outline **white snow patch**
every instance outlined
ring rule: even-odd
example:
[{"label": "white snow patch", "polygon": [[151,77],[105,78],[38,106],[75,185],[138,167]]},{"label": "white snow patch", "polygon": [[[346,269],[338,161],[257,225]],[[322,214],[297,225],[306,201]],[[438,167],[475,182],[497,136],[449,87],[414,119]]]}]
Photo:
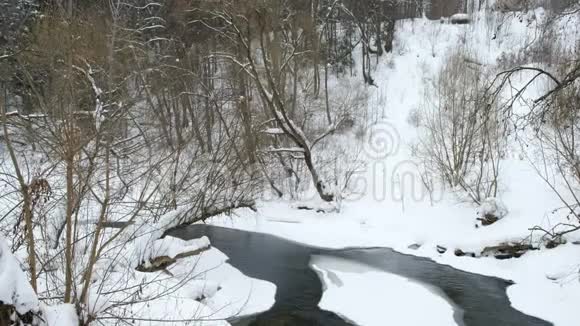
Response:
[{"label": "white snow patch", "polygon": [[506,216],[508,212],[507,208],[503,202],[496,198],[489,197],[485,199],[482,203],[478,210],[478,216],[481,218],[485,218],[485,216],[491,215],[501,219]]},{"label": "white snow patch", "polygon": [[22,270],[19,263],[10,250],[4,238],[0,235],[0,301],[5,304],[14,306],[17,312],[23,314],[30,311],[39,311],[39,302],[34,291],[29,282],[26,275]]},{"label": "white snow patch", "polygon": [[263,129],[263,133],[267,134],[276,135],[282,135],[286,133],[280,128],[268,128],[264,130]]},{"label": "white snow patch", "polygon": [[407,326],[425,325],[444,326],[455,325],[453,308],[447,301],[426,287],[402,277],[396,275],[373,269],[367,266],[338,258],[322,256],[314,256],[311,261],[311,267],[317,271],[324,285],[324,293],[319,305],[323,309],[332,311],[359,325],[370,326],[381,326],[388,325]]},{"label": "white snow patch", "polygon": [[43,313],[43,317],[46,322],[47,326],[79,326],[79,321],[75,309],[74,305],[70,304],[60,304],[62,305],[50,306],[42,306]]},{"label": "white snow patch", "polygon": [[470,17],[468,14],[464,13],[459,13],[452,15],[450,18],[451,23],[455,23],[466,22],[470,21]]}]

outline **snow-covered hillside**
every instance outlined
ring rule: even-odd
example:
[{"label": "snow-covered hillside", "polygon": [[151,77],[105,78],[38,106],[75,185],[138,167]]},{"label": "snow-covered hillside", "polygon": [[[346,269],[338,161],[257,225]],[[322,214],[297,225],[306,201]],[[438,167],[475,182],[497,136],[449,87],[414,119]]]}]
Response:
[{"label": "snow-covered hillside", "polygon": [[[573,242],[580,240],[580,232],[566,234],[566,244],[548,250],[541,242],[542,233],[529,231],[536,226],[548,229],[560,222],[567,222],[566,215],[553,211],[562,206],[560,199],[533,167],[537,162],[536,143],[526,142],[531,136],[529,129],[511,134],[501,161],[499,193],[496,202],[508,210],[504,218],[489,226],[479,226],[477,220],[479,208],[465,199],[457,189],[450,189],[436,181],[431,192],[426,189],[419,173],[421,165],[414,152],[422,132],[420,114],[433,103],[429,97],[429,88],[447,59],[459,49],[465,49],[465,60],[481,68],[491,79],[501,68],[507,57],[529,66],[543,65],[526,56],[525,51],[542,36],[540,26],[546,22],[548,15],[542,8],[527,12],[480,12],[473,14],[470,25],[457,25],[422,19],[403,20],[397,23],[393,53],[381,59],[374,76],[378,87],[370,90],[369,107],[377,112],[363,144],[353,145],[362,147],[366,157],[366,168],[355,176],[356,193],[344,198],[339,213],[324,214],[296,209],[302,203],[269,201],[262,202],[257,213],[241,212],[234,217],[218,217],[213,220],[214,224],[269,233],[315,246],[338,248],[351,247],[386,246],[403,252],[432,258],[438,262],[476,273],[501,277],[516,282],[508,291],[512,305],[523,312],[552,322],[556,325],[577,325],[578,317],[574,307],[580,299],[578,272],[580,265],[580,247]],[[504,260],[480,256],[483,249],[512,241],[532,243],[541,249],[527,252],[522,257]],[[553,41],[574,47],[580,31],[576,17],[558,23]],[[528,100],[537,98],[551,83],[545,78],[539,78],[525,93]],[[513,79],[523,84],[533,77],[532,73],[522,73]],[[525,100],[515,106],[515,112],[526,113]],[[369,305],[360,296],[356,303],[363,309]],[[477,257],[457,256],[461,253],[475,253]],[[332,309],[326,299],[323,305]],[[376,283],[382,282],[378,275]],[[347,295],[343,299],[351,302]]]}]

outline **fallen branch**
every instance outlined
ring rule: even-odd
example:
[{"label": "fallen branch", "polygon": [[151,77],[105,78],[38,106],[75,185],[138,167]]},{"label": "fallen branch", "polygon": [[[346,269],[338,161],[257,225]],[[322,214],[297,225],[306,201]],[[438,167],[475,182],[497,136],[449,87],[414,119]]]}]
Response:
[{"label": "fallen branch", "polygon": [[194,250],[184,252],[179,254],[174,257],[170,257],[165,255],[152,258],[146,263],[142,263],[136,267],[136,270],[140,272],[145,272],[149,273],[154,272],[166,270],[166,268],[175,263],[180,259],[198,255],[210,249],[211,245]]}]

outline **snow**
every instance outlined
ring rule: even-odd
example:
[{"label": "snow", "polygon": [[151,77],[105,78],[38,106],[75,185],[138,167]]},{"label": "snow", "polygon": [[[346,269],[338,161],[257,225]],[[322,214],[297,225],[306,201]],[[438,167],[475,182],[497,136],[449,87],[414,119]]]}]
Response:
[{"label": "snow", "polygon": [[[576,325],[578,321],[577,303],[580,298],[579,266],[580,256],[578,245],[564,245],[543,253],[537,252],[529,253],[523,256],[519,272],[522,274],[520,282],[508,288],[507,292],[512,304],[515,308],[532,315],[548,320],[556,325]],[[528,275],[524,275],[526,267],[530,271]],[[531,272],[534,270],[542,271],[541,273]]]},{"label": "snow", "polygon": [[246,276],[230,264],[223,264],[218,268],[213,270],[206,276],[206,280],[210,281],[209,286],[219,284],[221,289],[215,293],[216,294],[203,302],[214,310],[214,318],[228,318],[251,315],[268,310],[273,306],[276,289],[274,284],[266,281],[250,278]]},{"label": "snow", "polygon": [[373,326],[394,325],[407,326],[423,325],[446,326],[455,325],[453,307],[442,297],[429,288],[396,275],[376,270],[364,265],[333,257],[315,256],[311,259],[311,266],[318,274],[324,285],[324,293],[319,305],[323,309],[332,311],[358,325]]},{"label": "snow", "polygon": [[450,17],[453,21],[455,19],[458,20],[465,20],[469,19],[469,15],[465,13],[459,13],[455,14]]},{"label": "snow", "polygon": [[[546,20],[546,12],[540,8],[524,13],[479,12],[473,14],[469,25],[442,24],[424,19],[405,20],[397,23],[393,54],[385,58],[373,75],[378,86],[369,96],[369,107],[379,109],[381,118],[372,130],[372,143],[363,144],[367,163],[365,168],[354,176],[354,189],[342,198],[340,209],[318,214],[315,210],[296,210],[300,206],[316,207],[316,194],[289,201],[264,199],[258,203],[258,213],[243,209],[233,217],[219,216],[212,219],[211,224],[271,234],[312,246],[336,249],[354,247],[389,247],[403,253],[426,257],[462,270],[511,280],[516,283],[509,287],[507,293],[514,308],[561,326],[574,326],[578,324],[578,313],[574,307],[580,300],[578,273],[580,268],[580,246],[571,243],[580,240],[580,232],[566,234],[567,243],[556,248],[531,251],[517,259],[499,260],[492,257],[458,257],[453,254],[455,249],[478,254],[486,247],[512,241],[540,243],[542,233],[529,231],[536,225],[549,229],[560,222],[567,222],[566,217],[553,210],[563,205],[530,162],[535,159],[533,146],[522,146],[519,142],[528,136],[520,133],[520,139],[511,139],[501,164],[499,192],[495,199],[484,201],[482,208],[462,200],[457,189],[450,189],[435,182],[432,191],[427,191],[418,173],[419,164],[413,155],[413,147],[421,130],[409,124],[409,115],[425,106],[426,85],[433,81],[447,57],[460,46],[469,48],[470,60],[488,68],[496,64],[500,58],[517,54],[537,39],[537,27]],[[328,284],[321,306],[345,315],[350,319],[361,321],[361,325],[373,325],[372,314],[373,300],[362,300],[375,292],[375,301],[388,300],[389,292],[382,287],[382,281],[404,288],[405,281],[374,272],[362,274],[330,271],[343,282],[343,286],[333,285],[328,268],[320,271]],[[477,216],[494,210],[502,219],[489,226],[476,228]],[[558,28],[564,40],[579,32],[573,19],[567,27]],[[526,95],[533,99],[544,86],[544,81],[530,88]],[[377,155],[374,144],[388,144],[385,156],[382,148]],[[525,83],[529,74],[523,74],[513,82]],[[526,105],[519,105],[514,109],[517,114],[523,113]],[[437,252],[437,246],[448,248],[444,254]],[[425,307],[439,304],[435,302],[426,302]],[[410,285],[412,291],[420,291]]]},{"label": "snow", "polygon": [[286,133],[280,128],[268,128],[264,130],[263,133],[267,134],[276,135],[282,135]]},{"label": "snow", "polygon": [[97,316],[105,311],[109,308],[111,303],[108,297],[103,295],[99,295],[96,291],[89,291],[88,295],[87,306],[87,313],[92,316]]},{"label": "snow", "polygon": [[[228,257],[218,249],[211,246],[210,240],[206,237],[186,241],[169,236],[160,239],[161,232],[157,229],[158,225],[146,225],[132,224],[124,231],[134,240],[119,239],[125,246],[126,257],[102,258],[95,268],[94,278],[99,281],[89,290],[88,313],[94,317],[103,316],[119,316],[140,320],[139,325],[155,325],[155,320],[165,320],[170,325],[181,325],[184,320],[191,320],[203,326],[217,326],[228,325],[226,319],[253,314],[268,310],[274,303],[276,286],[272,283],[248,277],[228,263]],[[134,269],[140,264],[151,267],[149,263],[157,257],[180,258],[162,270],[151,272],[141,272]],[[139,288],[138,298],[129,311],[122,305],[118,307],[114,303],[135,295],[133,288]],[[180,214],[179,210],[162,217],[163,223],[167,223]],[[181,257],[194,251],[200,251],[197,255]]]},{"label": "snow", "polygon": [[503,202],[496,198],[490,198],[485,199],[481,204],[479,208],[477,213],[480,218],[486,218],[486,216],[492,216],[501,219],[505,217],[508,213],[507,208]]},{"label": "snow", "polygon": [[[577,304],[580,300],[580,247],[571,243],[580,239],[578,231],[565,236],[568,243],[551,250],[530,251],[518,259],[501,260],[485,257],[471,258],[454,256],[454,248],[478,254],[486,247],[509,241],[538,241],[542,236],[529,230],[536,225],[548,228],[566,219],[553,211],[562,204],[560,200],[538,175],[537,171],[529,162],[534,159],[534,150],[511,140],[502,162],[500,192],[496,198],[485,200],[481,207],[459,200],[457,190],[444,187],[437,183],[429,192],[418,174],[419,164],[412,152],[421,130],[408,122],[411,115],[425,107],[425,94],[449,55],[460,47],[468,48],[468,60],[489,69],[503,57],[516,55],[538,38],[536,27],[546,19],[546,12],[539,8],[525,13],[478,12],[470,16],[454,15],[451,19],[471,19],[470,25],[451,25],[425,19],[404,20],[397,23],[393,54],[385,55],[373,76],[377,87],[369,88],[368,105],[372,112],[378,112],[362,144],[342,142],[350,150],[361,144],[366,165],[353,176],[353,188],[347,190],[336,207],[316,200],[317,194],[288,202],[263,198],[256,212],[245,209],[236,211],[234,217],[223,215],[210,219],[212,224],[252,231],[268,233],[316,247],[335,248],[362,247],[389,247],[403,253],[426,257],[462,270],[513,280],[515,284],[508,288],[507,293],[514,308],[562,326],[576,326],[578,322]],[[228,258],[206,238],[186,241],[169,237],[161,238],[162,231],[179,223],[190,207],[183,207],[161,217],[156,225],[148,225],[141,221],[128,227],[117,241],[126,245],[118,256],[116,251],[97,262],[92,281],[101,281],[89,290],[88,314],[136,318],[139,325],[156,325],[155,320],[163,320],[165,325],[182,325],[184,320],[197,319],[202,326],[227,326],[225,319],[265,311],[274,305],[276,286],[269,282],[250,278],[228,263]],[[335,312],[361,325],[385,325],[385,318],[397,325],[454,325],[452,305],[439,293],[428,287],[399,276],[335,258],[313,257],[311,265],[318,273],[325,286],[321,307]],[[18,261],[10,252],[4,240],[0,240],[0,301],[14,305],[19,312],[42,310],[49,326],[78,324],[74,307],[70,305],[49,306],[39,303]],[[182,253],[208,247],[199,255],[180,259],[165,270],[149,273],[134,271],[137,265],[160,256],[173,258]],[[476,218],[492,212],[502,219],[486,228],[476,228]],[[310,149],[311,144],[297,123],[289,121],[289,125]],[[577,21],[572,20],[571,28],[561,27],[563,39],[577,32]],[[134,295],[136,300],[128,313],[125,306],[114,304]],[[544,85],[537,83],[525,95],[533,98]],[[101,116],[102,106],[97,98],[95,116]],[[267,128],[264,133],[281,134],[280,128]],[[300,152],[303,148],[271,149],[277,151]],[[525,105],[517,105],[516,114],[526,113]],[[315,210],[297,210],[301,206],[313,207]],[[147,284],[136,293],[129,286],[138,287]],[[436,250],[437,246],[447,248],[444,254]],[[266,90],[262,90],[271,101],[273,96]],[[522,72],[520,83],[525,82],[526,74]],[[282,112],[274,111],[279,119]]]},{"label": "snow", "polygon": [[193,299],[199,300],[203,298],[207,298],[212,297],[221,289],[219,283],[215,282],[199,280],[193,280],[187,284],[189,294]]},{"label": "snow", "polygon": [[303,153],[306,151],[302,148],[298,147],[278,148],[276,148],[272,147],[268,149],[268,152],[273,153],[281,153],[285,152],[296,153]]},{"label": "snow", "polygon": [[450,17],[450,22],[453,23],[459,23],[468,22],[470,21],[470,17],[468,14],[462,13],[458,13],[453,15]]},{"label": "snow", "polygon": [[[246,276],[227,262],[227,256],[217,249],[213,247],[199,255],[180,259],[174,264],[168,267],[166,272],[146,273],[136,272],[133,278],[148,284],[140,296],[149,300],[132,305],[132,313],[135,318],[151,319],[151,322],[143,322],[142,325],[155,325],[155,320],[165,320],[170,325],[183,325],[179,320],[196,320],[196,325],[211,326],[218,326],[229,325],[225,320],[234,317],[249,315],[268,310],[274,303],[276,288],[272,283],[251,278]],[[158,297],[159,292],[170,291],[168,295]],[[117,310],[112,308],[107,311],[116,316]],[[122,310],[118,313],[126,313]]]},{"label": "snow", "polygon": [[52,326],[75,326],[79,325],[79,323],[74,305],[70,304],[60,304],[62,305],[48,306],[42,306],[43,313],[43,317],[45,320],[47,325]]},{"label": "snow", "polygon": [[10,250],[4,238],[0,235],[0,301],[5,304],[14,306],[17,312],[23,314],[31,311],[35,312],[39,311],[40,305],[35,293],[30,284],[25,273],[22,270],[19,263]]},{"label": "snow", "polygon": [[41,303],[38,299],[18,261],[10,251],[4,238],[0,235],[0,303],[13,306],[18,313],[23,314],[31,312],[38,316],[45,321],[44,325],[49,326],[76,326],[79,324],[74,305],[66,304],[50,306]]},{"label": "snow", "polygon": [[[226,320],[235,317],[255,314],[269,309],[274,303],[276,286],[272,283],[248,277],[228,263],[228,257],[217,248],[212,247],[208,237],[184,240],[169,236],[163,237],[163,231],[182,222],[182,217],[192,208],[188,204],[160,217],[157,223],[146,223],[140,215],[123,229],[105,228],[102,232],[103,241],[114,241],[107,247],[115,250],[106,250],[95,263],[87,296],[83,319],[96,318],[104,325],[114,325],[116,318],[133,319],[135,325],[157,325],[156,321],[163,320],[165,325],[182,325],[187,320],[202,326],[222,326],[229,325]],[[67,306],[45,307],[50,317],[65,326],[65,320],[73,320],[77,315],[67,316]],[[156,258],[168,258],[171,263],[167,266],[159,266],[155,269],[147,269]],[[24,290],[18,289],[19,292],[26,294],[30,287],[23,275]],[[87,221],[81,230],[90,230],[95,221]],[[3,275],[2,284],[21,284],[7,279]],[[83,272],[86,265],[79,263],[79,273]],[[38,301],[34,300],[26,306],[39,305]],[[47,287],[41,278],[39,288]],[[14,257],[9,256],[5,259],[12,259],[19,266]],[[78,288],[82,289],[83,284],[77,284]],[[0,264],[1,270],[5,264]]]}]

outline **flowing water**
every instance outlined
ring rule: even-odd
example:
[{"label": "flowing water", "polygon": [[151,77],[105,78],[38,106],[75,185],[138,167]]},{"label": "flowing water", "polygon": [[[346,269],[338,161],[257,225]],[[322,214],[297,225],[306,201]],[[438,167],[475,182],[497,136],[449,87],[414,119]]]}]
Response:
[{"label": "flowing water", "polygon": [[[445,265],[438,264],[430,259],[401,254],[387,248],[332,250],[313,248],[289,241],[270,235],[203,225],[195,225],[175,230],[171,235],[187,240],[205,235],[209,237],[212,244],[228,256],[231,264],[250,277],[269,281],[275,284],[277,288],[274,306],[268,311],[254,316],[231,321],[233,325],[270,326],[331,326],[354,325],[331,312],[320,309],[318,305],[322,295],[322,285],[318,275],[308,266],[313,255],[335,257],[362,264],[411,279],[435,289],[454,305],[457,324],[469,326],[530,326],[551,325],[548,322],[526,315],[511,307],[505,290],[511,283],[505,280],[464,272]],[[422,307],[417,307],[419,314]],[[384,314],[388,314],[387,306]]]}]

